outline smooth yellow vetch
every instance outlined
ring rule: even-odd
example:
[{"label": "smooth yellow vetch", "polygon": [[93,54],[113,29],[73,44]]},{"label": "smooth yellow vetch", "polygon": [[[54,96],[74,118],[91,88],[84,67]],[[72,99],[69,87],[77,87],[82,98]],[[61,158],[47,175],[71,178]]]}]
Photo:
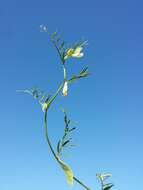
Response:
[{"label": "smooth yellow vetch", "polygon": [[70,57],[79,58],[83,57],[84,53],[80,51],[84,50],[83,49],[83,47],[79,46],[74,49],[72,48],[68,49],[64,58],[65,59],[69,58]]},{"label": "smooth yellow vetch", "polygon": [[64,171],[64,172],[66,176],[67,182],[71,187],[73,184],[73,178],[74,176],[72,171],[70,167],[66,165],[63,161],[58,158],[58,160],[61,166]]},{"label": "smooth yellow vetch", "polygon": [[68,55],[66,56],[72,56],[73,52],[74,54],[74,49],[70,48],[70,50],[69,48],[66,54]]}]

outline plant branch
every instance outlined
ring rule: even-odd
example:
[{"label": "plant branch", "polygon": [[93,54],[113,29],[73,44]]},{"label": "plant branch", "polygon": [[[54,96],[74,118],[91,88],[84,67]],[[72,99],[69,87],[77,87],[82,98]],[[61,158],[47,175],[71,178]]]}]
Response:
[{"label": "plant branch", "polygon": [[[46,140],[53,155],[55,159],[58,163],[59,165],[60,163],[59,158],[56,154],[52,146],[51,142],[49,138],[48,132],[47,119],[47,111],[45,111],[44,116],[44,124],[45,134]],[[74,176],[73,179],[83,187],[87,190],[92,190],[88,187],[82,182]]]},{"label": "plant branch", "polygon": [[46,31],[50,38],[50,42],[51,41],[59,56],[62,64],[66,63],[65,62],[65,60],[64,60],[60,51],[57,45],[54,40],[55,39],[51,39],[50,33],[47,31],[49,30]]}]

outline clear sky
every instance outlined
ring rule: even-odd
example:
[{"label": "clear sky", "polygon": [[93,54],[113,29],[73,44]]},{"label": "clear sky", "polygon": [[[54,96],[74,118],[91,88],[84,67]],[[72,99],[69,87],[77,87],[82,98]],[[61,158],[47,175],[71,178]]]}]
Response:
[{"label": "clear sky", "polygon": [[[48,114],[49,120],[50,135],[54,144],[55,145],[62,133],[63,127],[63,115],[60,110],[61,105],[67,110],[72,120],[77,121],[77,131],[74,135],[74,141],[77,145],[77,147],[69,151],[65,158],[73,169],[75,175],[82,179],[93,190],[99,189],[99,185],[96,179],[96,173],[103,172],[110,172],[114,175],[111,180],[115,185],[114,189],[121,190],[130,190],[141,189],[142,185],[143,155],[142,151],[143,141],[143,122],[142,118],[143,108],[143,57],[141,53],[143,37],[142,16],[142,3],[135,1],[120,0],[120,1],[111,0],[93,1],[75,1],[23,0],[11,1],[6,0],[1,2],[0,11],[0,81],[1,88],[0,97],[0,190],[27,190],[56,189],[68,190],[64,175],[53,159],[45,141],[43,132],[43,114],[39,106],[30,96],[16,93],[16,89],[23,89],[37,86],[47,92],[53,93],[62,78],[62,71],[55,51],[52,47],[46,34],[38,32],[40,24],[47,24],[51,32],[57,30],[66,41],[70,43],[83,38],[88,40],[89,44],[85,51],[85,57],[79,61],[72,60],[69,63],[69,73],[78,72],[84,65],[88,65],[91,75],[88,79],[84,79],[72,85],[69,90],[69,97],[59,97]],[[82,188],[76,184],[73,189],[77,190]]]}]

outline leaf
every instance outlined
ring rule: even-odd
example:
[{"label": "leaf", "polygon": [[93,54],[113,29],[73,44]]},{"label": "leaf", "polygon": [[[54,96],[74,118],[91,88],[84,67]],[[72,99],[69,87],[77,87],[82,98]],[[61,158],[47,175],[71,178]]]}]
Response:
[{"label": "leaf", "polygon": [[69,132],[71,132],[77,128],[75,127],[74,127],[70,129]]},{"label": "leaf", "polygon": [[110,183],[108,184],[107,184],[103,186],[103,190],[110,190],[114,185]]},{"label": "leaf", "polygon": [[68,126],[70,124],[71,120],[69,118],[68,122]]},{"label": "leaf", "polygon": [[58,142],[57,147],[57,155],[63,156],[62,155],[62,153],[64,149],[70,147],[71,145],[72,138],[70,138],[71,132],[76,129],[75,127],[71,128],[69,126],[71,122],[71,121],[68,117],[66,112],[62,107],[62,111],[64,114],[64,121],[65,125],[64,129],[64,133],[61,139],[60,138],[60,142]]},{"label": "leaf", "polygon": [[80,73],[80,77],[85,77],[89,75],[88,71],[88,67],[84,68]]},{"label": "leaf", "polygon": [[70,142],[70,140],[66,140],[62,145],[63,147]]},{"label": "leaf", "polygon": [[65,43],[63,40],[61,44],[59,47],[60,50],[64,47]]},{"label": "leaf", "polygon": [[81,78],[84,78],[88,76],[89,75],[88,71],[88,67],[84,67],[86,68],[82,69],[82,71],[77,75],[72,76],[68,81],[70,83],[75,81]]},{"label": "leaf", "polygon": [[88,71],[88,67],[86,67],[79,73],[82,74]]},{"label": "leaf", "polygon": [[47,104],[49,100],[50,100],[51,96],[52,95],[48,95],[48,96],[45,101]]},{"label": "leaf", "polygon": [[60,159],[59,157],[58,160],[61,166],[64,171],[67,181],[67,182],[71,187],[73,184],[73,176],[74,178],[73,173],[70,167],[67,165],[61,160]]},{"label": "leaf", "polygon": [[84,68],[80,73],[82,73],[86,71],[87,71],[88,67]]},{"label": "leaf", "polygon": [[57,32],[53,32],[51,35],[51,40],[53,40],[57,34]]},{"label": "leaf", "polygon": [[34,89],[26,90],[28,89],[24,90],[18,90],[18,92],[26,93],[32,96],[36,99],[40,98],[40,97],[42,93],[41,91],[36,88],[32,88]]},{"label": "leaf", "polygon": [[67,116],[65,112],[64,120],[66,125],[68,124]]},{"label": "leaf", "polygon": [[60,41],[60,37],[59,36],[56,40],[56,44],[57,43]]},{"label": "leaf", "polygon": [[61,140],[59,140],[57,146],[57,152],[59,155],[60,151],[60,148]]},{"label": "leaf", "polygon": [[37,89],[33,90],[32,94],[33,92],[33,96],[35,99],[39,98],[40,95],[39,94],[37,90],[35,90]]}]

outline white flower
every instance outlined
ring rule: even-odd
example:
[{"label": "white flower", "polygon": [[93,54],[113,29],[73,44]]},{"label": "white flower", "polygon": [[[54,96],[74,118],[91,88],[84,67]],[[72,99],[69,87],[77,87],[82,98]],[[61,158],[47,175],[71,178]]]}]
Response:
[{"label": "white flower", "polygon": [[67,96],[68,92],[68,83],[69,82],[65,81],[62,92],[63,96]]},{"label": "white flower", "polygon": [[84,50],[83,49],[83,47],[79,46],[74,49],[72,48],[68,49],[64,58],[65,59],[69,58],[70,57],[79,58],[83,57],[84,53],[80,51]]}]

